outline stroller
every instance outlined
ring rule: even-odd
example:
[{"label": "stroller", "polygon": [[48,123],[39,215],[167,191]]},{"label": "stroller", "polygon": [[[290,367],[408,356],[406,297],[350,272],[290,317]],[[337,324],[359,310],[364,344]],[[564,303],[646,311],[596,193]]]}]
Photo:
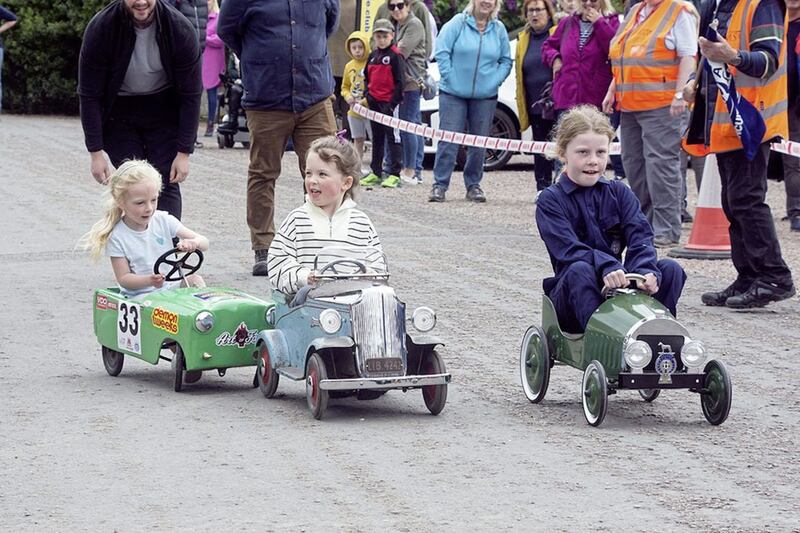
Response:
[{"label": "stroller", "polygon": [[241,107],[241,101],[243,94],[243,87],[239,78],[224,73],[219,75],[224,89],[218,97],[218,113],[223,106],[227,106],[227,113],[218,121],[217,132],[217,142],[220,149],[234,147],[236,142],[240,142],[244,148],[249,148],[250,140],[246,117]]}]

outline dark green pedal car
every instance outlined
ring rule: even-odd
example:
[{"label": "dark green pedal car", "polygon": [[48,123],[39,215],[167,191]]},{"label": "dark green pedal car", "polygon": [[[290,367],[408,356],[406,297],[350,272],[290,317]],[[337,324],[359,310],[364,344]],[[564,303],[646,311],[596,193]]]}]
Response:
[{"label": "dark green pedal car", "polygon": [[[624,389],[636,389],[645,401],[653,402],[663,389],[685,389],[699,394],[702,411],[709,424],[719,425],[727,419],[731,405],[732,385],[724,363],[708,358],[703,342],[691,339],[687,329],[659,302],[638,289],[626,288],[607,291],[607,298],[591,317],[583,334],[572,334],[561,331],[553,304],[547,296],[543,296],[542,327],[532,325],[524,334],[520,354],[520,372],[523,391],[532,404],[541,402],[547,393],[551,368],[558,362],[583,371],[581,393],[584,415],[589,425],[598,426],[603,422],[608,406],[608,396]],[[638,274],[626,274],[629,280],[644,280]]]}]

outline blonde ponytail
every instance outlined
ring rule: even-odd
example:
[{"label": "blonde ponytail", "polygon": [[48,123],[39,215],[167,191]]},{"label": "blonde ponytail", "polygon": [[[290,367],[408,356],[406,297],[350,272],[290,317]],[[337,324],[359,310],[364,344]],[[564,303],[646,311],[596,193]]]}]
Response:
[{"label": "blonde ponytail", "polygon": [[112,230],[122,218],[123,212],[119,205],[130,187],[145,182],[152,182],[160,192],[162,185],[162,180],[158,171],[146,161],[136,160],[131,160],[123,163],[111,176],[108,183],[108,189],[104,194],[107,206],[106,211],[102,219],[96,222],[89,231],[79,241],[77,247],[84,250],[88,250],[92,259],[96,261],[102,257]]}]

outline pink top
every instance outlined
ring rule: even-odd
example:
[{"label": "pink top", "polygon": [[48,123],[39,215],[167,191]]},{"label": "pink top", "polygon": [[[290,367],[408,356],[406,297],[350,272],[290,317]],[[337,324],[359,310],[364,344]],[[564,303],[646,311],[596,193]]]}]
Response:
[{"label": "pink top", "polygon": [[224,44],[217,34],[217,21],[218,13],[209,13],[206,31],[206,43],[202,60],[202,77],[204,89],[208,90],[220,86],[219,74],[225,72],[225,59]]}]

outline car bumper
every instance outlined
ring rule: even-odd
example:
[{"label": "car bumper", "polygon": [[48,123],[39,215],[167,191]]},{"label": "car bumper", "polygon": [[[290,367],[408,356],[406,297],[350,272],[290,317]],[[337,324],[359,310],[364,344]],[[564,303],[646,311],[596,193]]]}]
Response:
[{"label": "car bumper", "polygon": [[653,373],[639,374],[627,373],[619,373],[619,389],[699,389],[703,387],[705,382],[705,373],[678,373],[670,374],[670,383],[662,383],[660,374]]},{"label": "car bumper", "polygon": [[448,372],[444,374],[416,375],[406,376],[371,378],[333,379],[320,380],[320,389],[327,390],[393,389],[402,388],[418,388],[424,386],[449,384],[451,376]]}]

